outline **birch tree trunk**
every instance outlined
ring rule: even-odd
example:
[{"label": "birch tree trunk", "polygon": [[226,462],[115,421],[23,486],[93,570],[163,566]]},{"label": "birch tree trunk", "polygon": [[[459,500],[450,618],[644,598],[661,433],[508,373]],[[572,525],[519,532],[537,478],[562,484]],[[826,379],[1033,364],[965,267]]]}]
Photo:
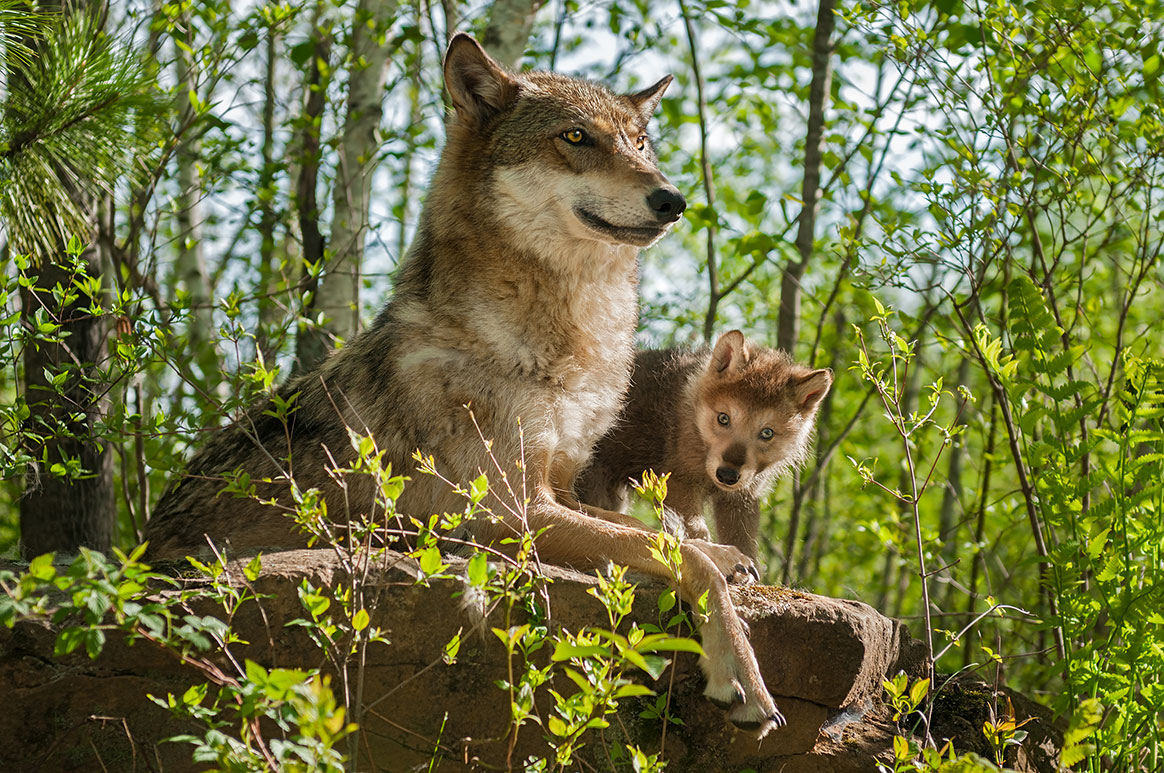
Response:
[{"label": "birch tree trunk", "polygon": [[[413,207],[413,177],[419,139],[418,127],[422,126],[421,96],[423,72],[423,41],[416,45],[409,59],[408,90],[410,131],[406,137],[406,145],[401,158],[402,176],[399,186],[400,205],[393,211],[398,222],[396,250],[397,260],[401,259],[406,251],[409,232],[407,226],[411,221],[411,214]],[[419,17],[421,10],[419,3],[415,1],[414,11]]]},{"label": "birch tree trunk", "polygon": [[801,282],[812,255],[815,235],[815,223],[818,206],[824,125],[824,110],[831,90],[833,39],[835,27],[834,0],[820,0],[816,27],[812,47],[812,79],[810,88],[804,171],[801,197],[803,204],[798,220],[796,243],[798,259],[786,267],[782,277],[777,336],[778,347],[793,353],[798,338],[801,296]]},{"label": "birch tree trunk", "polygon": [[333,202],[333,219],[325,270],[308,302],[309,317],[325,316],[323,325],[303,331],[297,346],[298,369],[308,370],[318,364],[332,347],[334,339],[350,339],[359,330],[359,289],[367,223],[371,179],[377,165],[378,138],[389,51],[388,33],[397,10],[395,0],[360,0],[355,12],[350,40],[350,62],[347,108],[341,138]]},{"label": "birch tree trunk", "polygon": [[518,68],[525,51],[536,14],[544,4],[545,0],[494,0],[491,7],[489,19],[481,44],[496,60],[512,69]]},{"label": "birch tree trunk", "polygon": [[[213,300],[209,276],[202,247],[202,211],[201,202],[203,191],[197,166],[201,153],[200,133],[195,129],[179,146],[175,154],[177,185],[175,220],[177,254],[174,266],[174,276],[189,295],[192,312],[188,320],[189,352],[193,355],[203,387],[209,395],[219,384],[219,363],[213,345]],[[194,113],[189,94],[197,90],[197,76],[190,52],[174,43],[174,63],[177,91],[176,99],[178,114],[186,119]],[[193,44],[192,37],[187,40],[188,46]],[[188,19],[187,29],[193,29]]]}]

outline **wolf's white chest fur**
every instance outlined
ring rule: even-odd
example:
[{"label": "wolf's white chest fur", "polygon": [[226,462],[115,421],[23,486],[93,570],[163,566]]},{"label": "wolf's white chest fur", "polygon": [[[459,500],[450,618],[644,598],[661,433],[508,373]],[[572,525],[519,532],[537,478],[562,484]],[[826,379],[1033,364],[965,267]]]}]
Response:
[{"label": "wolf's white chest fur", "polygon": [[[534,352],[533,365],[532,376],[537,388],[530,396],[529,413],[540,412],[540,421],[531,416],[523,417],[524,421],[535,421],[541,428],[540,445],[554,456],[562,456],[578,464],[585,461],[598,438],[608,429],[618,412],[629,378],[636,313],[635,287],[624,277],[621,281],[611,276],[580,283],[565,295],[564,308],[558,308],[556,318],[546,320],[548,328],[542,336],[513,342],[521,351],[517,358],[520,362]],[[606,269],[611,274],[622,273]]]},{"label": "wolf's white chest fur", "polygon": [[[578,267],[568,273],[527,265],[527,275],[493,276],[487,287],[476,286],[436,314],[429,303],[406,304],[397,309],[396,324],[421,329],[427,344],[402,354],[396,366],[407,381],[450,385],[448,395],[429,394],[450,417],[449,432],[455,434],[464,421],[463,396],[471,393],[480,416],[490,415],[497,425],[481,428],[490,438],[513,437],[519,420],[524,434],[524,453],[564,458],[580,465],[587,459],[595,442],[610,426],[618,412],[629,378],[638,303],[634,283],[635,249],[583,242],[584,249],[555,255],[555,260],[576,262]],[[554,306],[546,306],[545,283],[554,282]],[[431,411],[433,406],[416,406]]]}]

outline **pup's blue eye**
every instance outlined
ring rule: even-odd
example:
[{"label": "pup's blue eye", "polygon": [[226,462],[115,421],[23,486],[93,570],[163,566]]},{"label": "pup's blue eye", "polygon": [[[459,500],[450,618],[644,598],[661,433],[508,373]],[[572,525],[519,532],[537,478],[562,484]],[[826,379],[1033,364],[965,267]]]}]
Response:
[{"label": "pup's blue eye", "polygon": [[718,414],[717,419],[718,424],[725,427],[730,425],[730,418],[728,414],[722,412]]},{"label": "pup's blue eye", "polygon": [[563,132],[560,136],[568,143],[574,145],[581,145],[587,142],[589,138],[585,131],[579,128],[573,128]]},{"label": "pup's blue eye", "polygon": [[774,437],[774,431],[770,428],[765,427],[759,432],[759,437],[765,441],[770,440]]}]

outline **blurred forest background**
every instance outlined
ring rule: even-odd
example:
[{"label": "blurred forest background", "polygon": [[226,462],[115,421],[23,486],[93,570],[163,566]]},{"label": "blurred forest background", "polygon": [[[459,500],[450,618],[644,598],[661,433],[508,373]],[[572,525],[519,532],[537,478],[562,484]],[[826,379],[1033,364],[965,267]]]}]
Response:
[{"label": "blurred forest background", "polygon": [[630,90],[675,73],[654,129],[661,167],[692,205],[672,234],[643,254],[641,344],[699,343],[733,327],[838,376],[821,414],[814,458],[764,504],[762,550],[769,581],[868,602],[931,640],[942,671],[976,668],[990,681],[998,675],[1070,716],[1086,705],[1101,713],[1099,768],[1159,770],[1164,699],[1164,397],[1162,32],[1160,2],[907,1],[893,3],[545,0],[304,0],[298,3],[203,0],[28,3],[0,1],[0,201],[4,240],[0,295],[0,555],[136,544],[153,502],[196,444],[264,389],[351,338],[392,292],[392,272],[408,245],[444,132],[440,58],[449,35],[466,29],[512,68],[558,69]]}]

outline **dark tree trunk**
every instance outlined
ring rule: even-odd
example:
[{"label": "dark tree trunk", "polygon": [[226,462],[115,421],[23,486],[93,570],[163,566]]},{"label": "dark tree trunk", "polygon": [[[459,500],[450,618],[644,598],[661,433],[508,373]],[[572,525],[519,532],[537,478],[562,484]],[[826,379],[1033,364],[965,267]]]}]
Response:
[{"label": "dark tree trunk", "polygon": [[[112,448],[108,442],[94,438],[94,429],[109,407],[109,387],[98,370],[106,361],[108,327],[104,315],[90,313],[90,307],[100,308],[100,300],[79,291],[72,303],[63,306],[54,296],[53,287],[72,288],[75,275],[61,260],[65,252],[62,244],[58,254],[37,255],[27,273],[33,287],[21,287],[21,325],[35,331],[37,318],[50,320],[60,325],[56,341],[29,340],[23,351],[23,387],[30,414],[24,423],[25,448],[35,461],[28,466],[23,494],[19,503],[22,555],[30,558],[50,551],[75,552],[81,545],[108,553],[113,543],[116,519]],[[104,22],[106,6],[80,0],[48,2],[41,5],[41,10],[76,10],[88,6]],[[81,258],[89,277],[101,276],[101,261],[96,247],[89,248]],[[100,200],[87,198],[92,228],[90,233],[75,235],[90,242],[97,236]],[[79,466],[79,474],[67,476],[54,474],[53,465]],[[67,373],[62,384],[53,387],[52,376]],[[21,88],[23,79],[13,78],[9,88]],[[35,51],[36,39],[28,42]]]},{"label": "dark tree trunk", "polygon": [[[112,544],[116,515],[111,447],[106,441],[93,439],[94,427],[108,407],[108,386],[101,381],[95,368],[106,358],[107,320],[88,312],[92,299],[82,293],[71,305],[61,308],[51,292],[54,286],[69,287],[73,274],[58,264],[48,260],[31,269],[37,290],[21,292],[24,323],[29,325],[40,308],[61,324],[61,343],[31,341],[23,353],[25,395],[31,412],[25,426],[33,435],[28,450],[38,461],[30,465],[20,508],[22,554],[28,558],[50,551],[75,552],[80,545],[107,552]],[[78,459],[83,474],[74,478],[53,475],[52,466]],[[90,276],[98,276],[100,269],[94,252],[85,254]],[[59,389],[52,386],[49,377],[66,371],[68,375]]]},{"label": "dark tree trunk", "polygon": [[818,17],[812,45],[812,78],[810,89],[804,169],[801,197],[803,203],[799,217],[796,244],[799,259],[786,265],[782,278],[778,325],[777,346],[793,354],[798,339],[801,296],[801,282],[813,253],[817,209],[819,201],[825,119],[824,111],[830,95],[832,74],[833,34],[835,29],[834,0],[819,0]]},{"label": "dark tree trunk", "polygon": [[[324,28],[322,2],[317,9],[312,29],[313,51],[304,88],[303,106],[300,120],[301,134],[296,138],[298,158],[298,174],[296,180],[295,206],[302,242],[302,265],[322,266],[324,258],[326,242],[319,225],[320,214],[317,193],[321,154],[320,124],[326,101],[326,85],[321,63],[330,63],[333,42],[330,28]],[[293,373],[304,372],[327,352],[309,331],[301,330]],[[319,275],[308,275],[303,279],[304,315],[310,316],[319,287]]]}]

